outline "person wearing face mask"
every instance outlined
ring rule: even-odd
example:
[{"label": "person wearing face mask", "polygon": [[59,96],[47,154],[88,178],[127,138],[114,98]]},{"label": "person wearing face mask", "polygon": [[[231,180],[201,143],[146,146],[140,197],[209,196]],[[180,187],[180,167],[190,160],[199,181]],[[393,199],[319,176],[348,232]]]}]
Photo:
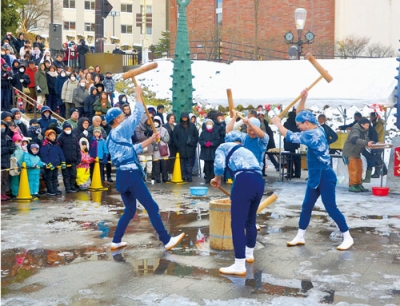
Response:
[{"label": "person wearing face mask", "polygon": [[55,84],[58,74],[54,65],[51,65],[48,72],[46,73],[47,83],[49,91],[49,93],[47,96],[47,104],[51,109],[54,112],[56,112],[58,107],[57,102],[57,95],[55,91]]},{"label": "person wearing face mask", "polygon": [[[16,148],[10,136],[8,136],[8,132],[9,128],[7,122],[2,120],[1,123],[1,168],[2,170],[10,168],[10,160],[11,154],[13,154]],[[9,171],[1,171],[1,201],[6,201],[11,199],[6,193],[8,193],[10,189],[9,178]]]},{"label": "person wearing face mask", "polygon": [[[25,73],[29,76],[30,82],[27,87],[28,87],[29,91],[30,91],[29,96],[31,98],[34,100],[36,100],[36,92],[35,75],[38,70],[33,60],[31,60],[28,62],[28,66],[26,69]],[[32,113],[33,111],[33,106],[29,103],[26,105],[28,109],[28,113]]]},{"label": "person wearing face mask", "polygon": [[35,197],[39,197],[40,177],[41,168],[47,165],[41,160],[38,154],[40,148],[39,144],[35,143],[30,143],[27,148],[27,152],[24,151],[23,160],[26,164],[29,184],[30,190],[31,195]]},{"label": "person wearing face mask", "polygon": [[61,132],[59,128],[58,121],[54,118],[52,118],[52,114],[51,109],[47,106],[43,106],[41,112],[41,117],[38,121],[42,131],[46,131],[48,128],[50,124],[55,124],[57,127],[57,131]]},{"label": "person wearing face mask", "polygon": [[73,94],[73,102],[75,106],[76,109],[78,109],[80,116],[80,117],[83,116],[84,110],[84,103],[85,99],[89,96],[89,92],[86,89],[86,82],[83,80],[81,80],[78,87],[74,89]]},{"label": "person wearing face mask", "polygon": [[90,90],[90,95],[88,95],[84,101],[84,117],[86,117],[90,119],[90,121],[93,117],[95,113],[93,106],[96,101],[98,98],[98,91],[96,87],[92,87]]},{"label": "person wearing face mask", "polygon": [[70,112],[71,108],[74,108],[73,99],[73,94],[74,90],[78,87],[78,82],[74,73],[71,73],[68,80],[64,82],[62,89],[61,96],[62,101],[64,102],[66,119],[70,119]]},{"label": "person wearing face mask", "polygon": [[79,118],[77,127],[72,130],[72,133],[78,138],[76,139],[86,138],[88,141],[89,143],[89,134],[88,129],[90,124],[90,120],[86,117],[82,117],[80,118]]},{"label": "person wearing face mask", "polygon": [[170,140],[168,144],[170,155],[171,158],[167,161],[167,166],[169,179],[173,178],[172,177],[174,167],[176,152],[177,152],[175,144],[173,141],[173,132],[175,127],[175,123],[176,119],[174,114],[168,114],[166,118],[167,122],[162,126],[168,131],[170,138]]},{"label": "person wearing face mask", "polygon": [[177,151],[180,155],[181,166],[182,172],[182,176],[183,180],[188,182],[192,182],[192,176],[193,160],[195,157],[195,152],[198,141],[198,132],[194,124],[189,121],[189,116],[187,112],[182,112],[181,115],[179,124],[175,127],[173,135],[173,140],[177,148]]},{"label": "person wearing face mask", "polygon": [[[18,67],[14,74],[13,78],[13,82],[15,89],[16,87],[19,91],[23,92],[23,89],[28,87],[28,86],[31,82],[30,78],[29,77],[25,72],[26,72],[26,69],[24,65],[18,65]],[[24,109],[26,109],[26,102],[24,102]]]},{"label": "person wearing face mask", "polygon": [[123,105],[127,104],[128,102],[127,96],[124,94],[122,94],[118,96],[118,102],[122,110]]},{"label": "person wearing face mask", "polygon": [[162,145],[166,148],[165,153],[160,151],[160,149],[154,151],[153,156],[152,179],[157,183],[161,183],[161,177],[163,182],[168,182],[168,177],[167,160],[164,158],[169,158],[169,154],[170,154],[169,150],[168,145],[170,138],[168,131],[162,126],[162,122],[160,116],[155,116],[153,119],[156,130],[160,135],[160,142],[158,143],[159,149]]},{"label": "person wearing face mask", "polygon": [[199,138],[199,143],[201,147],[200,158],[202,160],[204,160],[204,178],[206,183],[209,184],[214,177],[214,166],[215,152],[220,143],[221,143],[220,136],[217,129],[214,129],[214,122],[210,119],[205,119],[205,127],[202,131]]},{"label": "person wearing face mask", "polygon": [[5,62],[1,67],[1,109],[4,110],[10,110],[10,103],[12,95],[13,78],[13,74],[9,66]]},{"label": "person wearing face mask", "polygon": [[94,108],[95,115],[100,115],[98,116],[105,115],[107,111],[107,110],[111,108],[112,106],[109,100],[109,98],[108,93],[104,92],[103,91],[100,95],[100,96],[93,105],[93,110]]},{"label": "person wearing face mask", "polygon": [[74,193],[79,190],[75,187],[75,183],[77,175],[77,171],[76,166],[81,162],[81,158],[80,147],[78,142],[78,138],[72,133],[72,127],[68,122],[64,122],[62,127],[63,131],[58,138],[57,142],[61,149],[64,155],[66,163],[69,166],[62,170],[62,175],[66,193]]},{"label": "person wearing face mask", "polygon": [[39,64],[39,69],[35,74],[36,93],[37,99],[37,103],[41,105],[42,107],[45,103],[46,99],[46,95],[48,95],[49,93],[46,74],[45,68],[46,69],[44,62]]},{"label": "person wearing face mask", "polygon": [[27,125],[23,122],[22,121],[21,116],[21,111],[17,108],[12,108],[11,111],[13,120],[19,128],[19,129],[23,135],[23,136],[28,137],[28,129]]},{"label": "person wearing face mask", "polygon": [[68,78],[67,74],[65,70],[61,69],[59,72],[58,76],[57,76],[55,81],[54,88],[56,94],[57,100],[57,108],[58,106],[60,116],[65,118],[66,116],[66,112],[65,105],[61,97],[62,93],[62,89],[64,84],[68,79]]}]

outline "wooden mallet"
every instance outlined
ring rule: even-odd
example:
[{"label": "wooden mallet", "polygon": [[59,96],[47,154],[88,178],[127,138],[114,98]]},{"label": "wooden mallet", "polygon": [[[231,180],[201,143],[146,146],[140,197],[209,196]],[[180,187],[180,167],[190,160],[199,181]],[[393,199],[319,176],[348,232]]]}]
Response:
[{"label": "wooden mallet", "polygon": [[[229,107],[230,117],[233,118],[234,104],[233,98],[232,95],[232,90],[230,89],[228,89],[226,90],[227,94],[228,103]],[[242,116],[238,114],[238,117],[242,119],[243,119],[243,116]]]},{"label": "wooden mallet", "polygon": [[[152,62],[152,63],[145,65],[142,66],[138,68],[130,70],[122,74],[123,79],[126,80],[126,79],[131,78],[135,86],[136,87],[140,87],[137,82],[135,77],[143,73],[156,68],[158,67],[158,63],[156,62]],[[157,133],[154,123],[146,106],[144,106],[145,111],[149,122],[153,131],[153,133]],[[142,95],[142,100],[144,104],[144,101],[143,97]]]},{"label": "wooden mallet", "polygon": [[[307,53],[305,57],[307,59],[311,62],[311,63],[318,71],[321,75],[308,87],[308,91],[318,83],[323,77],[329,84],[333,79],[333,78],[318,62],[313,56],[311,53]],[[288,105],[288,106],[277,116],[281,118],[291,109],[289,108],[293,107],[302,97],[301,93],[297,98]]]}]

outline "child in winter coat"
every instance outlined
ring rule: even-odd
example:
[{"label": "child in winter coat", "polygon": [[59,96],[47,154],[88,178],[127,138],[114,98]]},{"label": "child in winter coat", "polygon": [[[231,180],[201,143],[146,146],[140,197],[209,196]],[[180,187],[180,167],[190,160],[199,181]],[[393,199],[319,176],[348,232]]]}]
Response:
[{"label": "child in winter coat", "polygon": [[86,190],[90,187],[91,183],[90,172],[90,164],[94,162],[96,160],[91,157],[90,156],[88,152],[89,144],[86,138],[82,138],[79,140],[81,159],[81,161],[79,165],[77,165],[77,173],[76,182],[80,189],[82,190]]},{"label": "child in winter coat", "polygon": [[8,124],[1,120],[1,169],[5,171],[1,171],[1,201],[10,200],[10,197],[5,194],[9,191],[9,171],[5,170],[10,168],[10,160],[11,154],[13,154],[16,149],[11,137],[7,135],[8,128]]},{"label": "child in winter coat", "polygon": [[166,160],[169,156],[169,151],[168,144],[170,137],[168,131],[162,126],[162,122],[160,116],[155,116],[153,119],[156,130],[160,135],[160,142],[158,142],[158,150],[154,150],[153,155],[152,179],[157,183],[161,183],[160,174],[162,174],[162,178],[163,182],[168,182],[167,160]]},{"label": "child in winter coat", "polygon": [[32,143],[28,145],[28,151],[23,154],[23,160],[26,164],[28,176],[30,191],[31,195],[35,197],[39,197],[40,175],[41,168],[47,165],[42,161],[38,155],[40,147],[38,143]]},{"label": "child in winter coat", "polygon": [[[11,157],[11,165],[10,165],[12,168],[17,167],[21,167],[23,159],[23,156],[24,152],[22,148],[22,142],[23,138],[17,131],[12,138],[12,140],[14,143],[16,148],[14,152]],[[15,197],[18,195],[20,178],[20,172],[21,171],[12,169],[10,172],[11,178],[10,183],[11,181],[11,186],[12,196]]]},{"label": "child in winter coat", "polygon": [[[108,149],[105,141],[102,137],[101,132],[101,128],[96,126],[93,130],[93,135],[90,140],[89,143],[90,144],[89,153],[90,156],[95,159],[97,157],[102,165],[100,167],[102,183],[103,182],[105,181],[104,176],[104,169],[103,165],[105,165],[108,161]],[[91,167],[91,177],[93,176],[93,172],[95,164],[93,162],[90,167]]]},{"label": "child in winter coat", "polygon": [[204,177],[207,184],[214,178],[214,165],[215,153],[217,148],[221,142],[220,139],[220,135],[217,129],[214,128],[214,122],[210,119],[205,119],[205,127],[199,137],[199,143],[201,147],[200,159],[204,160],[204,172],[205,176]]},{"label": "child in winter coat", "polygon": [[62,170],[63,179],[66,193],[75,193],[79,189],[75,188],[76,174],[76,167],[80,162],[81,157],[79,144],[78,143],[78,139],[72,132],[72,127],[67,121],[63,123],[63,131],[57,139],[57,143],[60,147],[63,152],[68,167]]},{"label": "child in winter coat", "polygon": [[61,191],[57,189],[58,183],[58,166],[61,166],[62,169],[66,169],[66,164],[64,155],[60,147],[56,141],[56,132],[50,129],[45,132],[45,138],[42,145],[40,149],[40,156],[42,160],[47,166],[45,170],[45,179],[47,191],[47,194],[52,196],[61,194]]}]

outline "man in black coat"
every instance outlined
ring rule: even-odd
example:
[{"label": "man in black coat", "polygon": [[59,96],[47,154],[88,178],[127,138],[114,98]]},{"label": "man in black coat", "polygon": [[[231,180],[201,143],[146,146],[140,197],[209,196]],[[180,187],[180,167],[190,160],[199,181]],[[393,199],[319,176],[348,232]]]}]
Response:
[{"label": "man in black coat", "polygon": [[18,90],[22,92],[24,87],[27,88],[27,87],[31,82],[30,77],[25,73],[26,69],[25,65],[20,64],[16,72],[14,73],[13,80],[14,87],[18,89]]},{"label": "man in black coat", "polygon": [[[288,156],[288,165],[287,177],[288,179],[293,178],[300,178],[301,176],[301,156],[299,155],[291,155],[293,156]],[[285,122],[283,126],[288,130],[292,131],[293,132],[300,132],[300,131],[297,127],[295,119],[296,115],[296,111],[292,111],[288,113],[288,118],[286,122]],[[287,142],[285,138],[284,139],[284,150],[293,153],[297,152],[295,151],[301,146],[297,143]]]},{"label": "man in black coat", "polygon": [[[15,150],[15,145],[12,140],[10,136],[8,136],[8,125],[5,121],[1,121],[1,169],[10,169],[10,159],[11,155]],[[5,194],[10,190],[9,183],[9,171],[1,171],[1,200],[3,201],[11,199]]]},{"label": "man in black coat", "polygon": [[189,121],[189,116],[187,112],[182,112],[181,114],[180,123],[175,127],[173,135],[174,142],[177,148],[177,152],[180,154],[180,158],[182,167],[182,176],[183,180],[188,182],[192,182],[192,176],[193,160],[195,157],[195,152],[197,145],[199,136],[196,128],[194,124]]},{"label": "man in black coat", "polygon": [[77,47],[77,50],[79,54],[78,61],[79,59],[79,67],[82,69],[86,68],[85,67],[85,54],[89,53],[89,48],[86,44],[85,40],[81,38],[80,43]]}]

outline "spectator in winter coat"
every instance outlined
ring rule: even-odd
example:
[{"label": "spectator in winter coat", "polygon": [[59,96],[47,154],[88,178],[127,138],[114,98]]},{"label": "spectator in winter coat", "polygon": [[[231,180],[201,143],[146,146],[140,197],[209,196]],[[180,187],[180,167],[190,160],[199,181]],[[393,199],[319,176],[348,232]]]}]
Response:
[{"label": "spectator in winter coat", "polygon": [[194,124],[189,122],[189,116],[187,112],[182,112],[181,114],[180,123],[175,127],[173,135],[173,140],[177,148],[177,151],[180,155],[181,166],[182,170],[182,174],[183,180],[188,182],[192,182],[192,176],[193,160],[195,156],[195,152],[198,141],[198,132]]},{"label": "spectator in winter coat", "polygon": [[127,103],[120,105],[121,110],[122,110],[126,117],[129,117],[131,114],[131,109],[129,104]]},{"label": "spectator in winter coat", "polygon": [[162,122],[162,126],[163,125],[165,124],[164,115],[164,105],[158,105],[157,108],[156,116],[159,116]]},{"label": "spectator in winter coat", "polygon": [[106,111],[112,107],[108,97],[108,93],[104,92],[102,92],[100,96],[93,105],[93,108],[95,112],[95,115],[100,115],[98,116],[104,115],[108,112]]},{"label": "spectator in winter coat", "polygon": [[63,126],[63,131],[58,138],[57,142],[63,152],[66,162],[67,168],[62,170],[63,179],[66,193],[73,193],[79,190],[75,188],[75,184],[77,173],[76,167],[80,163],[81,159],[80,147],[78,141],[77,137],[72,133],[72,127],[68,122],[64,122]]},{"label": "spectator in winter coat", "polygon": [[[268,121],[265,118],[265,111],[263,110],[259,110],[258,112],[257,110],[258,117],[260,121],[260,126],[261,130],[265,132],[269,137],[268,145],[267,146],[267,151],[266,153],[277,171],[279,171],[279,164],[275,158],[274,154],[270,153],[268,153],[268,150],[275,148],[276,148],[273,132],[269,125]],[[264,159],[264,164],[263,162],[262,172],[263,176],[266,176],[265,169],[265,157]]]},{"label": "spectator in winter coat", "polygon": [[86,138],[89,142],[89,136],[88,138],[89,133],[88,130],[90,123],[89,119],[85,117],[81,117],[78,121],[78,123],[77,128],[74,128],[72,132],[77,138],[77,139]]},{"label": "spectator in winter coat", "polygon": [[13,78],[13,74],[8,64],[3,64],[1,67],[1,109],[4,110],[10,110],[10,103],[12,95]]},{"label": "spectator in winter coat", "polygon": [[17,57],[19,57],[21,49],[22,48],[25,46],[25,40],[23,32],[19,33],[18,37],[15,41],[14,44]]},{"label": "spectator in winter coat", "polygon": [[[14,87],[16,87],[19,91],[23,92],[23,88],[27,88],[31,81],[29,77],[26,73],[26,69],[24,65],[19,65],[16,72],[15,71],[13,79]],[[26,107],[25,106],[24,104],[24,110]],[[23,103],[26,104],[26,102]]]},{"label": "spectator in winter coat", "polygon": [[78,87],[74,89],[73,94],[73,102],[75,106],[76,109],[78,109],[80,116],[83,116],[84,110],[84,103],[85,99],[89,96],[89,92],[86,89],[86,84],[84,80],[81,80]]},{"label": "spectator in winter coat", "polygon": [[70,110],[70,119],[66,120],[66,122],[67,122],[71,125],[72,129],[75,129],[78,125],[79,115],[79,111],[76,109],[74,108]]},{"label": "spectator in winter coat", "polygon": [[112,77],[112,76],[111,72],[106,72],[106,73],[105,77],[103,81],[104,89],[105,92],[109,93],[110,96],[114,94],[115,86],[115,81]]},{"label": "spectator in winter coat", "polygon": [[60,116],[65,118],[66,116],[66,112],[65,105],[61,97],[62,95],[62,91],[64,83],[69,79],[65,70],[61,70],[58,75],[55,82],[55,86],[54,89],[57,96],[57,104],[60,110]]},{"label": "spectator in winter coat", "polygon": [[25,162],[28,169],[27,171],[30,190],[31,195],[35,197],[39,197],[40,177],[41,168],[47,165],[40,159],[39,154],[40,147],[38,143],[32,143],[28,145],[28,152],[24,152],[23,158],[23,162]]},{"label": "spectator in winter coat", "polygon": [[49,93],[47,97],[47,106],[49,106],[52,111],[56,113],[58,105],[57,102],[57,95],[55,89],[55,84],[58,74],[56,71],[56,67],[53,65],[51,65],[49,70],[46,74],[47,82]]},{"label": "spectator in winter coat", "polygon": [[39,35],[36,35],[35,40],[33,43],[33,47],[35,48],[36,46],[40,51],[42,54],[44,51],[44,49],[45,47],[41,40],[43,38]]},{"label": "spectator in winter coat", "polygon": [[31,138],[31,142],[33,143],[36,143],[40,146],[43,140],[42,130],[38,121],[38,119],[31,119],[29,122],[28,134],[27,137]]},{"label": "spectator in winter coat", "polygon": [[19,61],[20,60],[15,59],[15,61],[14,59],[11,66],[12,70],[12,71],[14,75],[17,73],[18,73],[18,69],[21,64]]},{"label": "spectator in winter coat", "polygon": [[43,55],[40,51],[39,47],[38,46],[34,46],[32,52],[32,59],[36,66],[39,66],[41,60],[43,56]]},{"label": "spectator in winter coat", "polygon": [[126,95],[124,94],[122,94],[118,96],[118,99],[120,107],[122,107],[122,105],[129,103]]},{"label": "spectator in winter coat", "polygon": [[167,122],[163,127],[168,131],[170,138],[170,140],[168,144],[169,148],[170,156],[171,158],[167,161],[168,175],[172,175],[174,167],[175,160],[176,152],[177,152],[175,144],[173,140],[173,132],[175,127],[175,123],[176,119],[174,114],[168,114],[167,117]]},{"label": "spectator in winter coat", "polygon": [[[10,136],[8,136],[8,132],[9,128],[7,123],[2,120],[1,123],[1,168],[2,170],[10,168],[10,157],[14,152],[16,148]],[[10,197],[6,195],[6,192],[9,192],[10,188],[9,181],[9,171],[1,171],[1,201],[5,201],[10,199]]]},{"label": "spectator in winter coat", "polygon": [[98,98],[98,91],[96,87],[92,87],[90,90],[90,95],[87,96],[84,101],[84,116],[92,120],[93,116],[94,116],[95,112],[93,108],[94,103],[95,103]]},{"label": "spectator in winter coat", "polygon": [[61,131],[58,125],[58,121],[54,118],[52,118],[52,114],[51,110],[48,106],[44,106],[41,110],[41,117],[38,121],[43,133],[49,128],[50,124],[55,124],[56,126],[56,130],[54,130],[58,133],[62,132]]},{"label": "spectator in winter coat", "polygon": [[101,125],[102,120],[101,117],[102,116],[94,116],[92,119],[92,125],[89,126],[88,130],[89,134],[88,137],[90,140],[93,136],[93,132],[94,128],[99,127],[101,130],[101,135],[103,139],[106,139],[107,135],[106,131],[105,131]]},{"label": "spectator in winter coat", "polygon": [[78,85],[78,82],[74,73],[71,73],[68,80],[64,82],[62,89],[61,96],[63,103],[64,101],[66,118],[69,119],[70,115],[70,112],[71,108],[75,108],[73,101],[73,93],[74,89],[76,89]]},{"label": "spectator in winter coat", "polygon": [[[96,126],[93,130],[93,135],[90,139],[89,142],[90,149],[89,147],[89,154],[93,159],[98,158],[101,164],[103,165],[107,164],[108,160],[108,149],[105,141],[101,135],[101,128]],[[102,165],[100,168],[102,182],[106,181],[105,180],[104,177],[104,168]],[[92,178],[93,174],[95,164],[93,162],[90,166],[91,170],[91,176]]]},{"label": "spectator in winter coat", "polygon": [[76,182],[80,189],[81,190],[87,190],[90,186],[91,181],[90,176],[90,164],[91,164],[96,160],[89,156],[89,143],[86,138],[83,138],[79,140],[79,141],[81,157],[81,161],[79,165],[77,165],[77,177]]},{"label": "spectator in winter coat", "polygon": [[79,66],[82,70],[83,69],[86,67],[85,62],[85,54],[89,53],[89,48],[86,44],[85,40],[83,39],[81,39],[79,44],[77,47],[77,51],[79,55],[78,56]]},{"label": "spectator in winter coat", "polygon": [[57,54],[56,56],[56,60],[52,62],[54,63],[53,64],[56,68],[57,69],[61,69],[59,68],[64,69],[66,67],[63,61],[63,56],[61,54]]},{"label": "spectator in winter coat", "polygon": [[28,128],[26,124],[22,121],[21,116],[21,112],[18,108],[14,108],[10,110],[13,116],[13,120],[19,128],[19,129],[23,135],[23,136],[28,137]]},{"label": "spectator in winter coat", "polygon": [[[152,176],[152,180],[155,180],[156,183],[161,183],[161,177],[163,182],[168,182],[168,175],[167,162],[166,158],[169,159],[169,152],[168,145],[170,138],[168,131],[162,126],[162,122],[160,116],[156,116],[153,118],[155,129],[160,135],[160,142],[158,142],[158,150],[154,150],[153,155]],[[162,146],[166,147],[167,155],[161,155],[162,153],[160,147]]]},{"label": "spectator in winter coat", "polygon": [[204,160],[204,172],[205,176],[204,177],[207,184],[214,178],[214,166],[215,152],[221,142],[220,137],[218,130],[214,129],[214,122],[210,119],[205,119],[205,127],[202,131],[199,138],[199,143],[201,147],[200,158],[202,160]]},{"label": "spectator in winter coat", "polygon": [[[35,75],[38,70],[38,69],[35,64],[33,60],[29,61],[28,66],[26,69],[25,73],[29,76],[30,82],[30,84],[28,84],[28,88],[30,92],[29,95],[33,100],[36,100],[36,90]],[[28,108],[28,112],[32,112],[33,108],[29,103],[27,106]]]},{"label": "spectator in winter coat", "polygon": [[[23,159],[24,151],[22,147],[22,142],[23,138],[22,135],[17,132],[15,132],[12,138],[12,140],[14,143],[16,148],[14,152],[11,156],[11,158],[15,160],[18,167],[21,167]],[[11,177],[10,184],[11,184],[11,188],[12,196],[15,197],[18,195],[20,179],[20,175],[19,170],[18,173],[14,172],[14,174],[10,172]],[[12,163],[11,166],[13,166]]]},{"label": "spectator in winter coat", "polygon": [[[301,178],[301,156],[298,155],[288,156],[288,170],[287,177],[288,179],[293,178]],[[297,126],[295,120],[296,114],[295,110],[288,113],[288,117],[287,121],[282,125],[287,129],[295,133],[300,132]],[[300,147],[300,143],[294,143],[287,141],[284,137],[284,150],[293,153]]]},{"label": "spectator in winter coat", "polygon": [[56,132],[50,129],[45,132],[45,138],[40,149],[40,155],[41,159],[47,166],[45,170],[45,181],[47,190],[47,194],[52,196],[61,194],[61,191],[57,189],[58,183],[58,166],[61,166],[62,169],[66,169],[66,164],[64,155],[60,147],[57,143],[56,138]]},{"label": "spectator in winter coat", "polygon": [[48,89],[46,73],[45,68],[46,68],[44,63],[40,63],[39,65],[39,69],[35,74],[36,93],[37,97],[37,103],[41,105],[42,107],[45,103],[46,99],[46,95],[50,94],[49,93],[49,89]]}]

